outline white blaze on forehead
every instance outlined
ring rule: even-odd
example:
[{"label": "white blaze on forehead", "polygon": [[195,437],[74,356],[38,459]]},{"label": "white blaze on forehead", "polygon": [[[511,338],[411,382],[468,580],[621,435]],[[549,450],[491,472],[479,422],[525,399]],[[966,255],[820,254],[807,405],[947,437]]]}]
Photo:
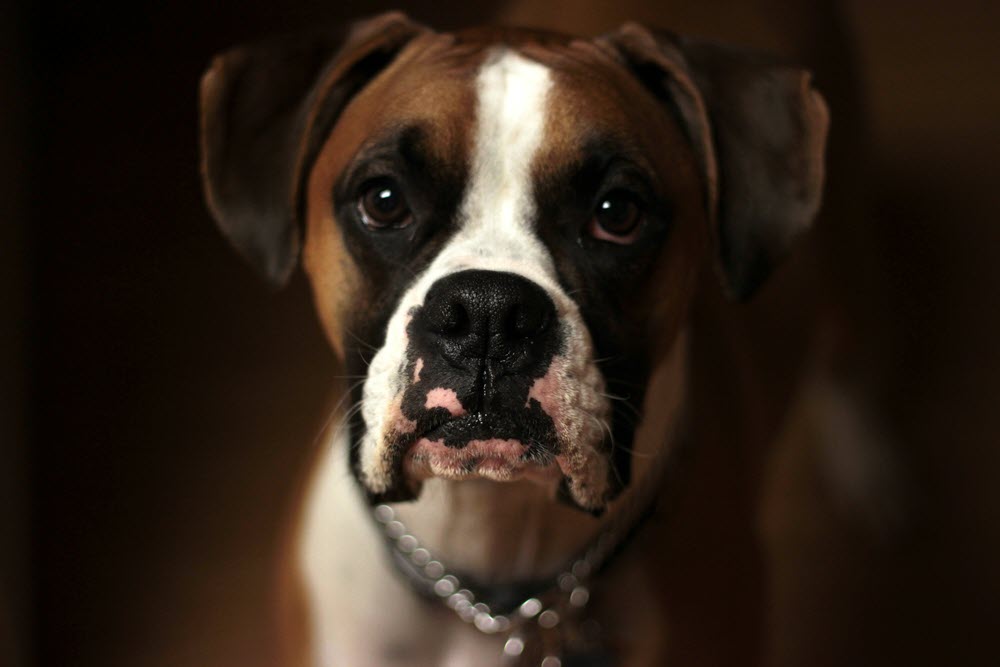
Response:
[{"label": "white blaze on forehead", "polygon": [[535,235],[532,224],[535,211],[531,166],[544,137],[548,93],[553,84],[549,68],[505,49],[495,54],[483,65],[477,78],[477,107],[476,132],[469,185],[461,211],[461,230],[457,246],[479,241],[477,248],[464,248],[480,256],[500,257],[517,262],[536,263],[537,268],[551,269],[551,259]]}]

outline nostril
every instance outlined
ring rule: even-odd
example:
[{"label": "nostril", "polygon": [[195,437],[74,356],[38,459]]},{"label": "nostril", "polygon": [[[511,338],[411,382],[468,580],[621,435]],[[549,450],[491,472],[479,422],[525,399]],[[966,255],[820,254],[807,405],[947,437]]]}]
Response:
[{"label": "nostril", "polygon": [[464,336],[470,332],[471,326],[471,320],[467,309],[462,303],[456,300],[452,300],[442,304],[438,311],[432,319],[432,330],[441,335],[456,337]]},{"label": "nostril", "polygon": [[513,340],[528,338],[544,331],[548,324],[547,313],[542,309],[526,307],[522,304],[515,304],[509,310],[503,324],[503,330],[508,339]]}]

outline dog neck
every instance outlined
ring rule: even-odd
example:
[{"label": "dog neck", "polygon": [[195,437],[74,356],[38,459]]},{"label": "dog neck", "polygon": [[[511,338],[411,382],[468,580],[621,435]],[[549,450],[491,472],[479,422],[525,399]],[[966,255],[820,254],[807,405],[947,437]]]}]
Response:
[{"label": "dog neck", "polygon": [[558,502],[554,497],[554,490],[529,481],[499,482],[484,480],[450,481],[436,479],[427,481],[418,501],[396,506],[397,514],[410,531],[438,558],[457,571],[466,572],[482,582],[531,579],[555,573],[600,530],[602,521]]},{"label": "dog neck", "polygon": [[555,489],[529,481],[497,482],[486,480],[453,481],[434,479],[427,481],[418,500],[394,506],[397,516],[411,533],[450,569],[466,573],[483,582],[538,580],[558,573],[602,533],[615,523],[635,521],[637,513],[657,499],[660,474],[670,455],[683,400],[685,382],[686,336],[682,333],[651,376],[644,406],[645,414],[632,446],[633,466],[632,482],[601,517],[597,518],[556,500]]}]

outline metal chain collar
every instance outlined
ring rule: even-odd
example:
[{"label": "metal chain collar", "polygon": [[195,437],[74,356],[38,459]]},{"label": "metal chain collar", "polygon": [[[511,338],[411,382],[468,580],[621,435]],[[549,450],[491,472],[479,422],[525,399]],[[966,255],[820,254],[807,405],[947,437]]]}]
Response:
[{"label": "metal chain collar", "polygon": [[[536,596],[525,599],[509,613],[497,613],[482,601],[453,574],[409,533],[390,506],[382,504],[375,507],[374,516],[400,560],[409,565],[405,573],[412,578],[419,578],[420,588],[431,592],[462,620],[486,635],[508,635],[501,654],[512,664],[535,664],[541,667],[561,667],[563,656],[569,651],[598,650],[593,638],[600,634],[600,626],[592,619],[582,619],[583,613],[590,599],[589,579],[600,567],[616,545],[611,529],[605,530],[584,553],[554,578],[548,590]],[[541,649],[541,662],[531,661],[531,655]]]}]

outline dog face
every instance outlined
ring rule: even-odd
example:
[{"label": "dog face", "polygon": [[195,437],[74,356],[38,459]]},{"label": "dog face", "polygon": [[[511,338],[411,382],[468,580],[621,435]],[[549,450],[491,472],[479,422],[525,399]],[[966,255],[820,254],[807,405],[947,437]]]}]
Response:
[{"label": "dog face", "polygon": [[[690,293],[706,228],[697,165],[678,125],[633,78],[615,76],[621,67],[587,43],[550,44],[525,54],[475,34],[466,40],[434,35],[416,44],[348,105],[319,155],[309,183],[305,260],[320,305],[341,302],[340,310],[323,313],[331,337],[343,341],[349,366],[366,375],[361,391],[357,469],[367,490],[381,498],[412,494],[425,477],[555,480],[582,507],[598,509],[612,496],[625,469],[611,458],[612,438],[629,443],[629,415],[615,415],[610,396],[630,397],[618,410],[636,409],[641,403],[639,369],[647,368],[643,302],[656,264],[670,265],[670,276],[659,276],[672,290],[653,295],[665,310],[683,310]],[[348,293],[323,279],[337,258],[349,256],[355,289]],[[660,258],[669,244],[677,249],[669,261]]]},{"label": "dog face", "polygon": [[[351,422],[354,470],[373,501],[412,499],[426,478],[536,479],[584,510],[599,512],[630,479],[629,453],[650,370],[681,328],[699,276],[713,248],[736,294],[760,278],[789,236],[812,216],[818,203],[815,156],[788,169],[789,146],[813,153],[825,130],[825,112],[818,100],[809,114],[786,109],[773,164],[753,165],[757,177],[794,172],[804,189],[776,194],[799,207],[783,216],[765,201],[772,222],[747,235],[744,221],[719,219],[720,162],[704,96],[675,46],[633,25],[603,40],[585,41],[526,31],[480,30],[448,35],[432,33],[395,14],[365,24],[320,68],[297,111],[284,120],[295,146],[283,152],[258,134],[265,149],[229,161],[268,158],[292,174],[281,190],[289,223],[262,241],[260,220],[247,228],[247,197],[268,197],[261,189],[236,197],[212,183],[225,177],[206,138],[206,182],[216,216],[247,255],[263,255],[268,274],[281,279],[301,246],[325,332],[351,374],[363,377],[354,392],[360,408]],[[222,100],[233,97],[223,61],[211,71],[202,90],[209,135]],[[799,89],[784,108],[813,98],[799,75]],[[751,251],[756,248],[750,267],[727,256]],[[756,216],[752,196],[744,204]]]}]

